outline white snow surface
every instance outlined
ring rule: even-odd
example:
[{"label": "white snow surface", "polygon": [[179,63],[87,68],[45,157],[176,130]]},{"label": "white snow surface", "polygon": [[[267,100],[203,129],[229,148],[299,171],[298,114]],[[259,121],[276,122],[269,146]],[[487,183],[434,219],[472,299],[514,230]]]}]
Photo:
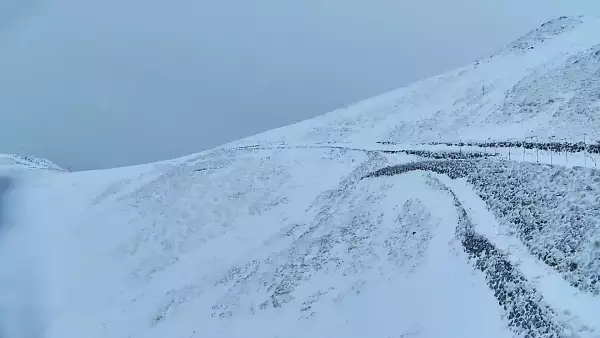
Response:
[{"label": "white snow surface", "polygon": [[[422,161],[421,156],[389,152],[395,149],[439,149],[421,143],[525,139],[534,136],[539,139],[600,140],[600,20],[580,18],[554,19],[490,57],[460,69],[300,123],[254,136],[212,150],[170,161],[108,170],[68,173],[47,161],[0,154],[0,179],[11,183],[0,189],[0,337],[34,338],[157,337],[462,337],[600,337],[600,296],[577,287],[533,254],[514,231],[506,235],[506,225],[496,218],[471,185],[462,179],[420,169],[393,176],[365,177],[383,167]],[[465,223],[494,247],[497,253],[470,251]],[[545,153],[538,159],[530,149],[525,156],[517,149],[511,160],[568,165]],[[508,266],[522,279],[493,279],[493,269]],[[575,153],[576,164],[589,166],[589,177],[595,177],[594,161]],[[512,303],[505,304],[497,285],[515,293]],[[550,323],[540,329],[527,327],[542,319]],[[394,142],[399,145],[383,145],[376,142]]]}]

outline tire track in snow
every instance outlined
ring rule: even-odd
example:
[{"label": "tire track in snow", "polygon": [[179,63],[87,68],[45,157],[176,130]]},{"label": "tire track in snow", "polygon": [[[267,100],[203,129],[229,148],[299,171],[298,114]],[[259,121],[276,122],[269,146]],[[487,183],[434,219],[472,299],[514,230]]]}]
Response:
[{"label": "tire track in snow", "polygon": [[[493,292],[499,304],[505,311],[509,326],[514,332],[528,338],[543,338],[579,337],[569,325],[558,318],[557,312],[547,304],[543,296],[535,287],[511,261],[504,252],[499,249],[486,237],[478,233],[476,228],[463,205],[456,195],[447,185],[440,181],[440,188],[448,191],[453,197],[459,215],[456,234],[462,245],[465,252],[469,255],[475,268],[485,273],[487,285]],[[445,162],[436,162],[435,166],[431,162],[416,162],[383,168],[367,175],[363,178],[375,178],[381,176],[393,176],[413,171],[422,170],[446,175],[452,179],[460,178],[462,173],[453,171],[453,166],[448,161],[445,165],[437,166]]]},{"label": "tire track in snow", "polygon": [[570,324],[581,337],[600,337],[597,314],[600,313],[600,299],[582,292],[568,282],[556,271],[534,256],[515,235],[504,233],[491,211],[487,210],[487,205],[468,184],[462,180],[452,180],[442,177],[443,184],[451,189],[452,193],[459,202],[468,210],[468,214],[477,232],[488,239],[497,248],[505,252],[507,258],[513,266],[517,266],[525,278],[533,283],[537,289],[552,306],[561,320]]},{"label": "tire track in snow", "polygon": [[599,205],[600,191],[600,173],[592,169],[555,169],[551,166],[530,164],[516,164],[509,161],[422,161],[382,169],[371,175],[391,175],[413,170],[424,170],[448,175],[451,179],[464,178],[472,185],[468,190],[477,192],[471,200],[486,202],[481,204],[483,209],[489,209],[493,216],[486,219],[483,224],[499,223],[507,230],[515,233],[516,238],[541,262],[552,268],[577,289],[598,296],[599,292],[600,272],[600,247],[595,235],[600,231]]}]

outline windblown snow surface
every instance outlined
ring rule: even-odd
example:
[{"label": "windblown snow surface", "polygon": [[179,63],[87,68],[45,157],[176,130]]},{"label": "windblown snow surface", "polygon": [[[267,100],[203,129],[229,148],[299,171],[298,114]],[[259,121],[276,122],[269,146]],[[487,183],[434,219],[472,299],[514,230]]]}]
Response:
[{"label": "windblown snow surface", "polygon": [[577,17],[551,20],[491,57],[457,70],[323,116],[184,158],[140,166],[99,171],[65,173],[49,163],[16,158],[0,162],[0,176],[6,183],[0,196],[3,217],[0,229],[0,337],[92,338],[97,337],[391,337],[453,338],[538,337],[600,337],[600,173],[595,167],[598,153],[562,153],[528,149],[491,149],[432,146],[428,142],[505,141],[535,136],[540,141],[564,138],[576,142],[585,135],[590,143],[600,139],[600,21]]}]

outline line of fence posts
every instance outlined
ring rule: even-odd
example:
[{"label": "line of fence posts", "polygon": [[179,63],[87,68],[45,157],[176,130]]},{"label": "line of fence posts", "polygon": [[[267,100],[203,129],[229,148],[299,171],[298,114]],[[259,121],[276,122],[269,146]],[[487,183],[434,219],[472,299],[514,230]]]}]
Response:
[{"label": "line of fence posts", "polygon": [[[577,143],[569,142],[567,138],[560,138],[561,143],[557,145],[556,142],[556,136],[550,136],[548,143],[540,143],[540,140],[538,136],[528,136],[521,141],[517,141],[513,138],[508,138],[506,143],[502,144],[504,142],[491,141],[491,137],[488,137],[486,141],[483,144],[485,154],[488,154],[487,149],[490,145],[494,147],[494,156],[498,156],[498,147],[500,143],[500,147],[506,147],[508,150],[508,159],[512,160],[512,144],[523,147],[522,161],[525,162],[527,146],[536,148],[536,163],[540,162],[539,154],[540,146],[548,152],[549,152],[550,164],[554,165],[554,158],[553,154],[555,149],[559,152],[564,151],[565,155],[565,164],[568,164],[568,156],[569,150],[576,151],[576,149],[580,149],[579,146],[575,147]],[[583,134],[583,144],[584,166],[587,166],[588,155],[587,134]],[[462,155],[463,144],[470,146],[477,145],[479,142],[463,141],[461,137],[459,140],[459,151]],[[590,159],[594,163],[594,167],[597,167],[597,161],[589,154]],[[600,140],[598,143],[598,147],[600,147]],[[478,146],[482,146],[480,142]]]},{"label": "line of fence posts", "polygon": [[489,143],[490,137],[489,139],[488,137],[487,142],[485,142],[484,148],[484,152],[487,156],[487,144]]}]

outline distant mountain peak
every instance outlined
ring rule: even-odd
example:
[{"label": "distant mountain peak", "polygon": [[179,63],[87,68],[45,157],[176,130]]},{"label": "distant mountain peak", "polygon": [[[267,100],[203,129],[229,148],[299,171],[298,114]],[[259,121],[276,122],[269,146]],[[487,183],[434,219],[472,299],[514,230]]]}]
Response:
[{"label": "distant mountain peak", "polygon": [[558,35],[568,32],[572,30],[584,22],[583,20],[583,16],[573,17],[561,16],[561,17],[542,23],[540,27],[531,31],[515,41],[509,44],[505,50],[508,49],[514,51],[524,51],[536,48],[540,44]]},{"label": "distant mountain peak", "polygon": [[14,154],[0,154],[0,168],[9,168],[13,169],[15,168],[38,169],[42,169],[60,171],[67,171],[62,168],[48,160],[35,157],[31,156],[25,156]]}]

